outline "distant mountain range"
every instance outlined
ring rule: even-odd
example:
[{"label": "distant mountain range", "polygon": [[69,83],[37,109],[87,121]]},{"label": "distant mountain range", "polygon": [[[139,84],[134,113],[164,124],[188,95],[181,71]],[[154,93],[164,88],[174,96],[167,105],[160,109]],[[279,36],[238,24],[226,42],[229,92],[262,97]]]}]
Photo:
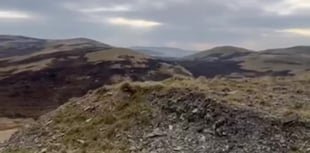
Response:
[{"label": "distant mountain range", "polygon": [[129,47],[133,50],[147,54],[152,55],[150,56],[161,57],[171,57],[178,58],[190,55],[194,53],[194,51],[190,50],[186,50],[177,48],[167,47]]}]

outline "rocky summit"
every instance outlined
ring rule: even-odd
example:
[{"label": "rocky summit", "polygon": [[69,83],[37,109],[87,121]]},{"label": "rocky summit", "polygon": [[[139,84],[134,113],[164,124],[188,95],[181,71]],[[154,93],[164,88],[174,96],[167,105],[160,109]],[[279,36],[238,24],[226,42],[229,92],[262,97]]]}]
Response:
[{"label": "rocky summit", "polygon": [[2,145],[2,153],[86,153],[96,153],[100,152],[109,153],[176,153],[180,152],[187,153],[250,153],[310,153],[310,75],[304,75],[296,77],[269,77],[246,79],[232,79],[222,78],[206,79],[201,77],[196,79],[185,77],[175,77],[159,82],[125,82],[114,85],[107,85],[89,92],[81,98],[74,98],[56,110],[41,117],[38,121],[18,132],[6,143]]}]

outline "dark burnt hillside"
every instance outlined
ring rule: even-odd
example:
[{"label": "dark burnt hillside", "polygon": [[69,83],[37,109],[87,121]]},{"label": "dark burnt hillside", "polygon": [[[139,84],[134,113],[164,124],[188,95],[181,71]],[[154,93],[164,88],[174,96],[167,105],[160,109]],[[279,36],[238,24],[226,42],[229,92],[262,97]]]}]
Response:
[{"label": "dark burnt hillside", "polygon": [[126,49],[111,47],[107,45],[101,46],[93,41],[80,39],[57,41],[58,48],[47,46],[45,51],[35,52],[30,54],[0,59],[0,116],[11,117],[37,117],[49,111],[53,110],[68,100],[69,98],[81,96],[91,89],[94,89],[104,84],[109,84],[124,80],[161,80],[176,74],[191,75],[181,67],[164,63],[163,61],[155,59],[143,54]]}]

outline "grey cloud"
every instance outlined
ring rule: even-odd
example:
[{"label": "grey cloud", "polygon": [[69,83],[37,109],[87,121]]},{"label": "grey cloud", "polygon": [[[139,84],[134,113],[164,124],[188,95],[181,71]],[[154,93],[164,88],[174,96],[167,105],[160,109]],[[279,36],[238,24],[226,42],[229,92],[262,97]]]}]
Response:
[{"label": "grey cloud", "polygon": [[[151,0],[55,0],[51,1],[45,0],[29,0],[25,1],[15,0],[2,0],[0,10],[13,10],[27,12],[31,14],[39,16],[42,20],[33,20],[18,22],[0,21],[0,33],[25,35],[46,38],[88,37],[102,41],[114,45],[131,46],[142,45],[163,46],[172,42],[180,47],[187,48],[192,48],[191,44],[203,43],[213,45],[225,44],[230,45],[237,45],[261,49],[272,47],[281,47],[295,45],[310,42],[310,37],[300,36],[285,34],[286,41],[278,41],[284,34],[277,32],[280,30],[294,28],[310,28],[309,13],[301,9],[302,13],[286,15],[280,15],[271,11],[267,11],[266,8],[272,5],[283,2],[285,0],[248,0],[246,1],[240,0],[159,0],[155,1]],[[121,17],[126,19],[152,21],[162,23],[162,25],[146,29],[112,25],[106,22],[106,18],[115,18]],[[105,8],[114,7],[120,5],[130,6],[130,11],[114,11],[82,12],[78,9]]]}]

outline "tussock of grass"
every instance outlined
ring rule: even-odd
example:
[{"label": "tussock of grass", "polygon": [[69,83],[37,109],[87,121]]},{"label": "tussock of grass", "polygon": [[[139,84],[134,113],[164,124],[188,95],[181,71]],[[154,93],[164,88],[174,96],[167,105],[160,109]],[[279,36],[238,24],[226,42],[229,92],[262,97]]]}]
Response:
[{"label": "tussock of grass", "polygon": [[100,106],[90,112],[84,108],[77,105],[71,105],[56,115],[53,120],[56,124],[56,129],[65,129],[63,132],[64,134],[60,142],[67,146],[69,150],[74,150],[81,147],[88,152],[94,152],[100,150],[107,152],[128,152],[128,142],[122,139],[126,138],[126,131],[135,126],[142,126],[148,124],[150,120],[152,109],[143,101],[143,97],[141,88],[133,87],[128,83],[122,83],[120,87],[121,92],[130,93],[129,97],[127,99],[121,98],[117,100],[107,99],[109,100],[101,99]]},{"label": "tussock of grass", "polygon": [[[137,84],[123,83],[116,86],[115,93],[111,94],[104,89],[99,89],[96,91],[91,93],[84,99],[79,102],[74,101],[64,106],[52,115],[52,119],[48,129],[41,128],[41,133],[45,135],[51,134],[54,138],[47,140],[40,140],[43,146],[36,148],[36,150],[40,150],[39,148],[47,147],[47,152],[68,151],[73,151],[79,153],[87,152],[88,153],[97,153],[98,151],[108,153],[129,152],[129,143],[127,137],[127,133],[131,128],[147,126],[150,122],[152,117],[152,108],[144,101],[144,94],[150,90],[152,90]],[[24,151],[21,149],[11,149],[4,152],[6,153],[18,153]],[[50,145],[48,144],[61,144],[61,146]],[[160,87],[155,85],[154,85],[154,89]]]}]

